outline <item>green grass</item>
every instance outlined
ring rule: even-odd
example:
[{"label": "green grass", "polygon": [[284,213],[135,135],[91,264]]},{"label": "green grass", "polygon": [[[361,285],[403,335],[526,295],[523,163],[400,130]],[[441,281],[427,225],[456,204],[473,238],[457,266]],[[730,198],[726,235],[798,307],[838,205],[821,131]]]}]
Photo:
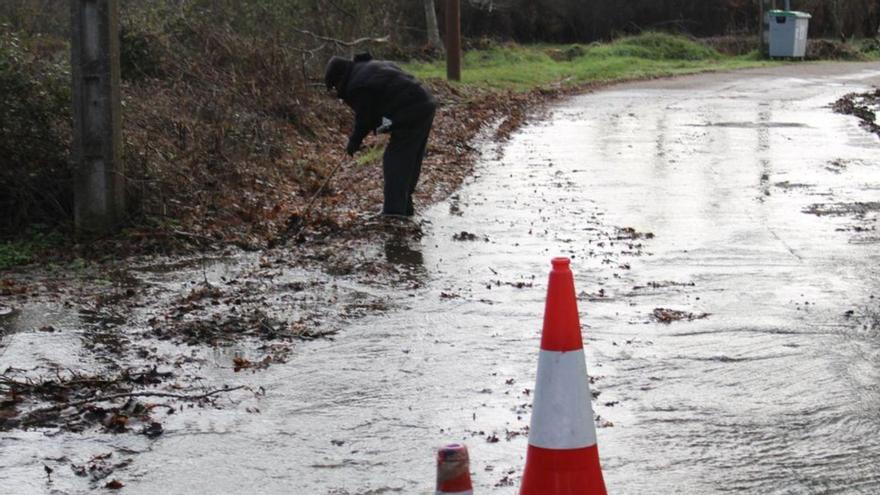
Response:
[{"label": "green grass", "polygon": [[[771,65],[755,56],[730,57],[722,55],[712,48],[683,37],[660,33],[647,33],[636,36],[622,38],[607,44],[577,45],[503,45],[484,50],[469,51],[464,54],[462,77],[462,84],[490,88],[525,90],[554,83],[573,85],[590,82],[601,82],[691,73],[712,70],[721,70]],[[406,67],[421,79],[445,78],[445,61],[428,63],[411,63]]]},{"label": "green grass", "polygon": [[0,270],[4,270],[15,266],[28,263],[32,258],[34,253],[33,248],[29,243],[18,241],[12,242],[0,243]]},{"label": "green grass", "polygon": [[376,145],[365,149],[362,153],[358,154],[355,161],[358,166],[363,166],[372,164],[380,161],[384,152],[385,146],[383,145]]},{"label": "green grass", "polygon": [[862,39],[856,44],[861,54],[871,61],[875,61],[880,60],[880,40],[874,38]]},{"label": "green grass", "polygon": [[58,245],[61,241],[61,236],[56,232],[30,232],[27,238],[5,241],[0,241],[0,270],[5,270],[13,267],[30,263],[37,255],[53,245]]}]

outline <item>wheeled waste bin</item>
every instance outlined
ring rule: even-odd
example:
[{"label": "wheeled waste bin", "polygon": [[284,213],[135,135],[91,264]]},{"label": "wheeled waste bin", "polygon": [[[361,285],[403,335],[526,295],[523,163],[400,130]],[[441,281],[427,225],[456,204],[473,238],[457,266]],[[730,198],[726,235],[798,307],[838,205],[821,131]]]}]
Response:
[{"label": "wheeled waste bin", "polygon": [[766,14],[769,27],[769,57],[779,57],[805,58],[810,14],[803,12],[787,10],[771,10]]}]

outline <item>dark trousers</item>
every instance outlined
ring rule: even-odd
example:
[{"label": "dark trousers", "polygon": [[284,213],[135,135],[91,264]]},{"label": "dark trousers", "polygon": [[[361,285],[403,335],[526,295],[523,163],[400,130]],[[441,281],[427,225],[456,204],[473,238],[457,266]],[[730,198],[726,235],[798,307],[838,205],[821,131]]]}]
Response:
[{"label": "dark trousers", "polygon": [[406,123],[392,128],[390,141],[385,151],[383,159],[384,193],[384,203],[382,213],[387,214],[413,216],[414,210],[412,196],[415,191],[419,178],[435,111],[434,104],[424,106],[416,115],[410,114]]}]

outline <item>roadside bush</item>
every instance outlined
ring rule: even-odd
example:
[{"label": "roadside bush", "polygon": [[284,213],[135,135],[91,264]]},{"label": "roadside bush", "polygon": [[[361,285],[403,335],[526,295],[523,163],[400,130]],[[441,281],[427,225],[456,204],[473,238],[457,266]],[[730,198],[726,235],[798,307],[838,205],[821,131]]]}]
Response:
[{"label": "roadside bush", "polygon": [[806,54],[806,58],[813,60],[831,60],[860,61],[866,59],[865,55],[860,51],[858,47],[850,43],[833,40],[823,39],[809,39],[807,45]]},{"label": "roadside bush", "polygon": [[715,60],[721,58],[721,54],[709,46],[680,36],[657,32],[649,32],[640,35],[622,38],[609,45],[599,48],[598,53],[610,56],[631,57],[652,60]]},{"label": "roadside bush", "polygon": [[[325,96],[319,80],[327,57],[348,50],[339,44],[302,33],[273,16],[269,3],[197,0],[127,1],[121,8],[121,39],[123,148],[129,209],[128,226],[136,231],[169,228],[247,242],[275,229],[274,223],[287,221],[282,209],[321,185],[327,165],[323,152],[349,120],[334,99]],[[4,7],[0,7],[0,161],[0,238],[27,239],[30,225],[41,224],[48,228],[71,225],[74,169],[69,163],[71,116],[69,45],[61,33],[26,32],[2,24]],[[299,20],[305,28],[345,40],[359,36],[359,30],[346,35],[312,25],[308,18]],[[300,0],[272,0],[272,5],[287,6],[290,16],[306,8]],[[382,35],[394,26],[382,26],[369,34]],[[359,2],[344,2],[346,8],[363,8]],[[372,49],[374,43],[359,43],[357,49]],[[56,11],[48,9],[38,11],[46,17]],[[57,7],[68,2],[50,0]],[[22,0],[21,9],[33,2]]]},{"label": "roadside bush", "polygon": [[720,36],[700,39],[701,42],[706,44],[720,53],[731,56],[740,56],[749,55],[754,53],[756,57],[760,48],[758,40],[755,36],[731,36]]},{"label": "roadside bush", "polygon": [[163,48],[163,44],[160,40],[161,35],[141,29],[130,23],[123,23],[120,32],[120,62],[121,76],[123,80],[133,80],[162,77],[164,73],[163,66],[165,56]]},{"label": "roadside bush", "polygon": [[44,226],[35,226],[35,229],[29,229],[21,238],[10,241],[0,241],[0,270],[8,269],[18,265],[23,265],[32,262],[37,255],[49,247],[58,244],[64,239],[55,231],[44,232],[38,229],[46,227]]},{"label": "roadside bush", "polygon": [[69,222],[72,216],[72,193],[71,189],[72,171],[67,159],[70,139],[70,81],[69,68],[65,62],[38,60],[24,47],[21,39],[6,26],[0,26],[0,161],[0,211],[9,212],[0,217],[0,235],[22,230],[24,224],[39,221],[55,224]]},{"label": "roadside bush", "polygon": [[862,53],[870,57],[876,58],[880,57],[880,39],[876,38],[868,38],[861,41],[859,49]]},{"label": "roadside bush", "polygon": [[323,180],[318,151],[326,143],[332,130],[343,126],[335,101],[311,89],[308,73],[315,70],[297,47],[269,38],[241,34],[227,25],[214,25],[198,19],[178,18],[160,28],[161,35],[130,31],[128,52],[134,60],[149,60],[149,71],[140,70],[141,64],[130,63],[130,74],[123,87],[125,153],[130,202],[135,210],[132,224],[140,226],[173,222],[178,228],[200,235],[211,233],[238,240],[253,235],[264,235],[274,227],[267,219],[267,212],[303,191],[309,191]]},{"label": "roadside bush", "polygon": [[588,52],[583,46],[578,44],[574,44],[563,48],[551,48],[546,51],[549,57],[558,62],[565,61],[570,61],[583,56]]}]

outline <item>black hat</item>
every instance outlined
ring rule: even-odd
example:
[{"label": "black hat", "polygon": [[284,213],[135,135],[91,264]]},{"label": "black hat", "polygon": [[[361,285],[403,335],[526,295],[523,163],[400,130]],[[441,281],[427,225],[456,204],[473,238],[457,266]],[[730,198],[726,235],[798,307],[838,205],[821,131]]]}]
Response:
[{"label": "black hat", "polygon": [[328,90],[335,88],[339,92],[342,88],[339,87],[350,70],[353,62],[344,58],[336,56],[333,56],[327,64],[324,78],[326,86]]}]

